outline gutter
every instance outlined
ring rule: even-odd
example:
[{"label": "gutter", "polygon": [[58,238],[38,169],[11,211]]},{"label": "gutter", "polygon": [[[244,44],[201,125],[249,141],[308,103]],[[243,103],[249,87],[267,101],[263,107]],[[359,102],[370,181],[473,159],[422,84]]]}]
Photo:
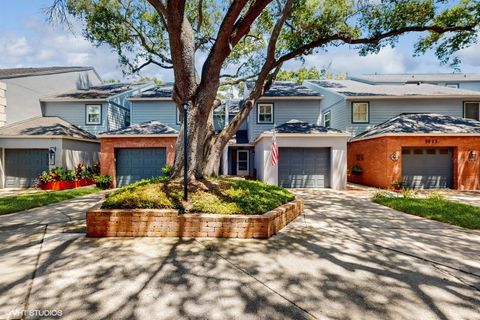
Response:
[{"label": "gutter", "polygon": [[[351,133],[315,133],[311,134],[307,133],[276,133],[276,137],[280,138],[283,137],[294,137],[309,138],[313,138],[324,137],[328,138],[333,137],[331,138],[340,137],[351,137]],[[261,139],[266,138],[272,137],[274,135],[271,133],[262,133],[253,141],[253,145],[254,144],[258,143]]]},{"label": "gutter", "polygon": [[178,134],[150,134],[146,135],[142,134],[125,134],[113,135],[101,134],[96,137],[100,138],[130,138],[134,137],[141,138],[162,137],[177,137],[180,135]]},{"label": "gutter", "polygon": [[349,142],[353,142],[366,140],[385,137],[426,137],[424,136],[431,137],[439,136],[446,137],[452,137],[450,136],[459,137],[480,137],[480,133],[384,133],[386,134],[381,134],[365,137],[356,138],[352,138]]},{"label": "gutter", "polygon": [[65,139],[72,140],[90,142],[99,143],[101,142],[97,140],[99,139],[91,139],[75,137],[68,136],[62,135],[53,136],[49,135],[37,135],[33,136],[25,135],[18,135],[12,136],[0,135],[0,139]]}]

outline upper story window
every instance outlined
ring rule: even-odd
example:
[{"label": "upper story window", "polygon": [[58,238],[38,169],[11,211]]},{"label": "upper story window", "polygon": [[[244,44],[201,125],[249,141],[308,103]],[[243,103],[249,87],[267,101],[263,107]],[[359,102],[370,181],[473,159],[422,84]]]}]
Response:
[{"label": "upper story window", "polygon": [[273,123],[273,104],[269,103],[259,103],[257,106],[257,115],[258,115],[257,119],[257,123],[265,124],[269,124]]},{"label": "upper story window", "polygon": [[101,105],[86,105],[86,124],[89,125],[97,125],[101,124],[102,120],[101,117]]},{"label": "upper story window", "polygon": [[176,123],[177,125],[181,124],[182,120],[182,115],[180,111],[179,112],[178,108],[174,108],[176,109]]},{"label": "upper story window", "polygon": [[331,127],[331,111],[328,111],[323,114],[323,120],[324,126],[328,128]]},{"label": "upper story window", "polygon": [[352,123],[369,123],[369,103],[367,102],[353,102],[352,105]]},{"label": "upper story window", "polygon": [[464,118],[472,119],[476,120],[480,120],[480,102],[465,102],[464,105]]}]

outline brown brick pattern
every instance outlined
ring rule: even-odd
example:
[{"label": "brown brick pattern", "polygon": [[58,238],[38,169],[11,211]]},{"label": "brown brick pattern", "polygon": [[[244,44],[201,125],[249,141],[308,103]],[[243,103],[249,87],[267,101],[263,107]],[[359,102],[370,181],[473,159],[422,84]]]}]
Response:
[{"label": "brown brick pattern", "polygon": [[[453,166],[454,188],[461,190],[480,190],[480,137],[470,136],[389,136],[350,142],[348,142],[348,167],[349,171],[348,180],[356,183],[383,188],[390,188],[391,182],[402,180],[402,157],[401,153],[402,147],[429,147],[433,148],[442,147],[448,147],[453,148]],[[349,172],[354,164],[359,164],[363,170],[363,174],[359,176],[354,175]],[[473,150],[477,155],[476,160],[469,159],[468,155]],[[392,160],[391,156],[395,152],[398,156],[398,160]]]},{"label": "brown brick pattern", "polygon": [[303,212],[303,199],[297,199],[262,215],[228,215],[206,214],[179,214],[177,210],[169,209],[102,209],[98,206],[87,212],[87,236],[92,237],[207,237],[230,238],[268,238],[275,234]]},{"label": "brown brick pattern", "polygon": [[151,137],[131,136],[133,137],[108,138],[108,137],[100,139],[101,143],[101,153],[100,157],[101,175],[109,175],[113,177],[113,186],[116,186],[115,176],[116,177],[115,153],[116,149],[123,148],[158,148],[162,147],[166,148],[167,164],[171,165],[173,164],[175,155],[176,137]]}]

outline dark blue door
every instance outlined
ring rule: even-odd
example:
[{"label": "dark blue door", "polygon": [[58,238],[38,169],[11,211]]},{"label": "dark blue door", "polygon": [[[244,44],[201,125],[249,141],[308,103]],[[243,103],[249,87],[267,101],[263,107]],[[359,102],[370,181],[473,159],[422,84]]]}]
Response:
[{"label": "dark blue door", "polygon": [[124,149],[117,149],[116,154],[116,183],[117,187],[127,185],[143,179],[161,176],[162,174],[161,170],[166,164],[166,148],[126,148]]}]

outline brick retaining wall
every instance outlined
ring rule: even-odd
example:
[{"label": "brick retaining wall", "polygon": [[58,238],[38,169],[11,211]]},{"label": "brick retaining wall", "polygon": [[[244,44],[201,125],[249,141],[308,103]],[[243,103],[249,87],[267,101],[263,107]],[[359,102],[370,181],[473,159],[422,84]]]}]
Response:
[{"label": "brick retaining wall", "polygon": [[297,199],[262,215],[229,215],[207,214],[179,214],[178,210],[168,209],[101,209],[100,206],[95,207],[87,212],[87,236],[92,237],[210,237],[233,238],[268,238],[275,234],[303,212],[303,199]]}]

